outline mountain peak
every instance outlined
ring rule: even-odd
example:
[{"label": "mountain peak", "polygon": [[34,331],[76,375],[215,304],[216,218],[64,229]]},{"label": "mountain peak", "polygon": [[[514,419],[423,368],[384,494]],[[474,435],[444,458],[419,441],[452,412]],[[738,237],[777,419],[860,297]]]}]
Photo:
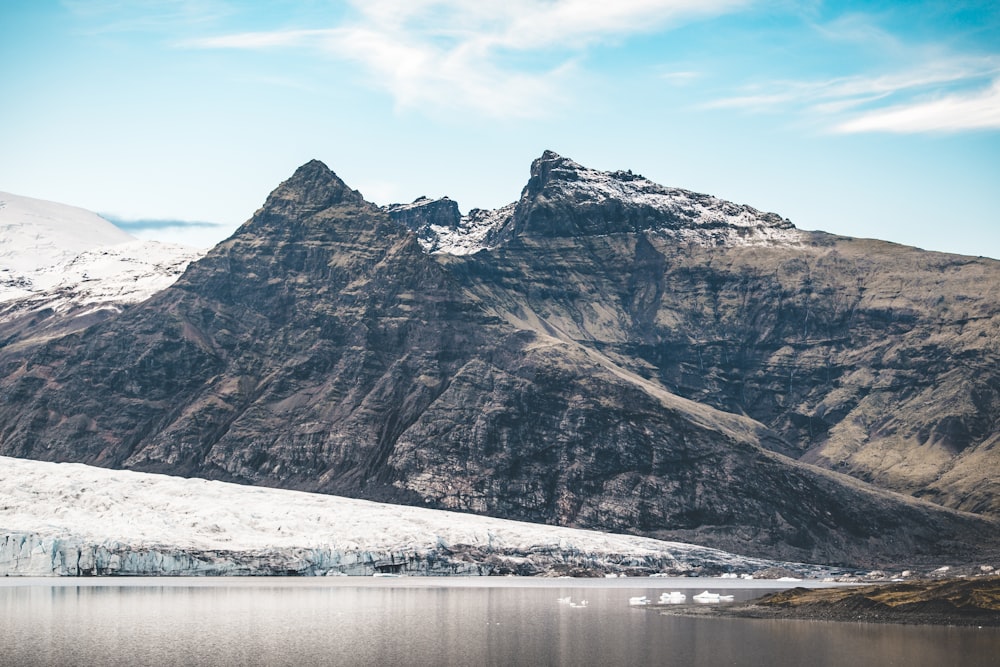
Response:
[{"label": "mountain peak", "polygon": [[316,212],[337,204],[346,203],[360,204],[364,202],[363,195],[352,189],[320,160],[313,159],[299,167],[290,178],[280,184],[270,195],[265,206],[272,209],[281,209],[286,204],[294,204],[298,213]]},{"label": "mountain peak", "polygon": [[790,221],[774,213],[769,213],[707,195],[661,185],[629,170],[602,171],[586,167],[551,150],[546,150],[532,162],[529,179],[516,202],[493,211],[474,209],[466,216],[460,216],[457,205],[449,199],[433,200],[421,198],[410,204],[394,204],[385,209],[393,219],[417,233],[423,248],[428,252],[468,254],[499,246],[517,237],[581,237],[612,234],[652,232],[673,237],[679,242],[705,246],[727,246],[799,244],[802,236]]},{"label": "mountain peak", "polygon": [[506,238],[524,235],[558,237],[582,236],[653,231],[675,235],[681,240],[704,245],[747,245],[796,242],[799,237],[791,222],[774,213],[768,213],[706,195],[660,185],[630,170],[607,172],[586,167],[549,149],[532,163],[530,179],[523,190],[510,226],[502,236]]},{"label": "mountain peak", "polygon": [[561,155],[552,150],[546,149],[539,158],[536,158],[532,163],[532,172],[536,169],[537,166],[547,164],[556,164],[565,163],[574,167],[579,168],[582,166],[572,160]]},{"label": "mountain peak", "polygon": [[547,183],[553,180],[577,180],[580,172],[586,170],[583,166],[568,158],[562,156],[552,150],[545,150],[541,156],[532,162],[530,172],[530,179],[525,189],[525,193],[534,194],[541,190]]},{"label": "mountain peak", "polygon": [[[299,167],[293,174],[270,193],[261,209],[236,232],[237,236],[244,233],[258,234],[262,232],[299,235],[317,238],[322,229],[329,227],[330,221],[320,214],[333,208],[350,208],[357,212],[376,210],[375,206],[364,199],[360,192],[352,189],[320,160],[313,159]],[[347,218],[368,225],[368,214],[358,215],[351,214]]]}]

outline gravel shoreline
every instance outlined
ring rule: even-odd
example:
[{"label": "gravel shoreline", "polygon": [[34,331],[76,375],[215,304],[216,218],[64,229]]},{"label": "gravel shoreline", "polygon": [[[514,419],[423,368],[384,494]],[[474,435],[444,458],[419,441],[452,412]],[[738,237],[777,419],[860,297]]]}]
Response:
[{"label": "gravel shoreline", "polygon": [[983,627],[1000,627],[1000,576],[967,580],[919,581],[829,589],[814,589],[796,588],[763,596],[746,602],[727,605],[652,605],[648,607],[666,615],[701,617],[828,621],[845,622],[919,624]]}]

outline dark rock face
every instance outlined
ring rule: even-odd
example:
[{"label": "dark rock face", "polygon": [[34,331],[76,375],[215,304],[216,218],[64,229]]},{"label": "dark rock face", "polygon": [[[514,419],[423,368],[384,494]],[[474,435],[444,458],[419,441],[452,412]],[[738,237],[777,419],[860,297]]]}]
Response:
[{"label": "dark rock face", "polygon": [[692,232],[719,244],[728,234],[749,235],[763,229],[778,233],[795,228],[791,223],[777,215],[730,203],[705,195],[659,185],[631,172],[601,172],[587,168],[547,150],[541,157],[532,163],[530,180],[523,191],[506,232],[506,239],[521,236],[574,237],[666,230]]},{"label": "dark rock face", "polygon": [[[533,165],[532,178],[517,205],[491,218],[490,250],[464,256],[427,254],[397,215],[368,203],[318,161],[302,166],[235,235],[192,265],[174,286],[111,320],[50,342],[26,359],[0,353],[0,454],[205,477],[411,503],[532,521],[686,539],[742,553],[787,559],[859,564],[974,557],[997,552],[997,522],[919,501],[795,460],[800,457],[880,482],[872,447],[914,462],[920,438],[980,466],[997,431],[996,308],[972,289],[984,279],[998,285],[996,263],[800,232],[776,215],[657,185],[627,173],[602,174],[548,153]],[[458,206],[419,201],[407,226],[422,229],[454,219]],[[968,485],[941,477],[916,489],[944,503]],[[989,487],[973,497],[976,510],[995,509],[996,492]],[[943,306],[925,291],[943,283],[949,296]]]},{"label": "dark rock face", "polygon": [[397,204],[388,206],[386,211],[394,221],[406,227],[420,236],[427,233],[428,227],[435,226],[453,229],[458,227],[462,219],[457,202],[446,197],[436,200],[421,197],[410,204]]},{"label": "dark rock face", "polygon": [[1000,261],[920,251],[880,241],[850,239],[797,230],[785,219],[705,196],[659,186],[631,174],[594,172],[549,152],[532,166],[532,178],[502,232],[509,240],[485,255],[468,258],[461,268],[484,300],[529,310],[573,341],[596,346],[618,363],[686,398],[759,421],[782,435],[774,451],[852,475],[880,486],[968,511],[1000,515],[1000,455],[996,447],[1000,424],[1000,302],[991,286],[1000,285]]}]

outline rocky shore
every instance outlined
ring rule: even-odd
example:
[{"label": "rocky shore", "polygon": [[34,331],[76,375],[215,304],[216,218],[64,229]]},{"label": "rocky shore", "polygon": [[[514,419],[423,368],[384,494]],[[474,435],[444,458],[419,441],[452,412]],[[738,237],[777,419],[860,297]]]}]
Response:
[{"label": "rocky shore", "polygon": [[1000,575],[967,579],[951,579],[927,581],[913,581],[842,588],[811,589],[795,588],[771,594],[743,603],[720,606],[680,606],[658,605],[650,607],[671,615],[836,621],[845,622],[923,624],[965,626],[1000,627]]}]

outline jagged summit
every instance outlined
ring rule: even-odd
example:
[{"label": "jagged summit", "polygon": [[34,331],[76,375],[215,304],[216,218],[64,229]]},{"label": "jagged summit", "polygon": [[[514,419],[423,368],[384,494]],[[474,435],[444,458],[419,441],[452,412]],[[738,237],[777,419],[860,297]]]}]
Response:
[{"label": "jagged summit", "polygon": [[321,161],[313,160],[302,166],[270,193],[262,207],[227,240],[210,251],[203,260],[193,264],[177,285],[212,299],[223,300],[249,307],[275,321],[297,316],[295,300],[315,301],[317,288],[335,297],[344,295],[351,281],[374,270],[389,257],[409,267],[411,258],[427,259],[411,234],[388,217],[385,212],[351,188]]},{"label": "jagged summit", "polygon": [[360,204],[365,201],[360,192],[352,189],[334,172],[321,161],[314,159],[299,167],[294,174],[271,193],[267,203],[273,206],[282,201],[295,200],[302,212],[311,209],[320,210],[337,204],[346,203]]},{"label": "jagged summit", "polygon": [[411,230],[419,233],[430,225],[446,229],[457,229],[463,219],[457,203],[446,196],[435,200],[430,199],[425,196],[420,196],[410,204],[392,204],[385,208],[393,218]]},{"label": "jagged summit", "polygon": [[551,150],[545,150],[540,157],[532,161],[529,181],[522,193],[522,199],[536,196],[550,181],[571,181],[578,180],[580,173],[588,170],[582,165]]},{"label": "jagged summit", "polygon": [[320,209],[341,203],[361,203],[365,198],[357,191],[352,189],[320,160],[313,159],[298,168],[291,177],[274,190],[268,200],[268,202],[295,198],[303,209],[313,207]]},{"label": "jagged summit", "polygon": [[704,245],[750,245],[795,242],[799,238],[791,222],[774,213],[765,213],[751,207],[732,203],[712,196],[660,185],[630,171],[605,172],[585,167],[548,149],[532,164],[530,180],[523,191],[515,212],[510,235],[573,236],[644,232],[650,231],[668,233],[683,241]]},{"label": "jagged summit", "polygon": [[494,211],[473,210],[466,216],[460,216],[457,204],[446,198],[439,200],[419,199],[410,204],[397,204],[385,208],[392,218],[417,233],[426,251],[463,255],[503,245],[519,237],[570,237],[649,232],[669,235],[679,242],[707,246],[795,244],[800,242],[800,234],[791,222],[778,215],[691,191],[663,186],[630,171],[606,172],[588,168],[551,150],[546,150],[531,165],[529,180],[517,201]]},{"label": "jagged summit", "polygon": [[433,200],[423,196],[408,204],[392,204],[383,209],[396,222],[416,233],[421,246],[426,252],[459,255],[471,254],[496,245],[497,236],[511,218],[515,203],[495,210],[474,209],[462,217],[457,203],[447,197]]},{"label": "jagged summit", "polygon": [[281,183],[267,198],[263,207],[238,232],[275,226],[280,227],[290,224],[298,226],[310,220],[313,216],[334,206],[343,205],[360,207],[370,206],[359,192],[351,188],[321,161],[314,159],[299,167],[291,177]]}]

